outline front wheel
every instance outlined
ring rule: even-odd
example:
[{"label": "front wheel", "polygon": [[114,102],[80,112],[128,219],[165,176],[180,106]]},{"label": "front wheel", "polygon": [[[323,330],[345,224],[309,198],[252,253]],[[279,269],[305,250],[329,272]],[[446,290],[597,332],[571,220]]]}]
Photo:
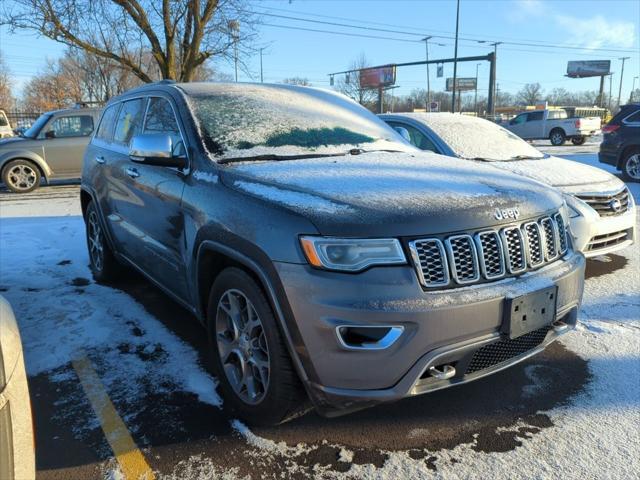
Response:
[{"label": "front wheel", "polygon": [[552,130],[549,137],[550,141],[553,146],[560,146],[564,144],[566,140],[566,137],[565,132],[559,129],[555,129],[553,130]]},{"label": "front wheel", "polygon": [[122,271],[122,267],[117,261],[106,240],[105,234],[96,208],[93,202],[88,205],[85,214],[86,237],[90,263],[90,268],[94,278],[99,283],[108,283],[118,279]]},{"label": "front wheel", "polygon": [[622,172],[623,176],[626,181],[640,182],[640,148],[633,148],[630,152],[626,153],[623,159],[622,164]]},{"label": "front wheel", "polygon": [[249,274],[240,269],[231,267],[226,269],[219,274],[210,292],[207,318],[210,346],[214,371],[218,379],[225,406],[229,407],[232,412],[251,425],[276,425],[304,413],[304,395],[272,310],[261,289]]},{"label": "front wheel", "polygon": [[22,159],[18,159],[10,162],[5,166],[2,172],[2,179],[5,185],[14,193],[27,193],[36,189],[40,184],[41,176],[40,171],[35,164],[27,160]]},{"label": "front wheel", "polygon": [[582,145],[586,142],[586,137],[584,136],[580,136],[578,137],[573,137],[571,140],[572,144],[577,146]]}]

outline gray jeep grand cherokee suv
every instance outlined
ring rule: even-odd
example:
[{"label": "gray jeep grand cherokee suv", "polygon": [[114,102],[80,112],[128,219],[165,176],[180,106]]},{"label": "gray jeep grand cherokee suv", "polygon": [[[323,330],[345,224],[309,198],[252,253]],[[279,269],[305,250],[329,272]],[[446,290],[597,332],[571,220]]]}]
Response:
[{"label": "gray jeep grand cherokee suv", "polygon": [[471,381],[500,370],[543,350],[551,342],[574,326],[583,289],[584,257],[573,252],[566,231],[566,212],[560,196],[542,185],[487,166],[414,150],[373,114],[339,94],[316,89],[281,85],[160,82],[135,89],[110,101],[85,154],[81,194],[92,272],[98,281],[112,280],[125,264],[137,269],[198,317],[208,331],[214,368],[226,406],[252,424],[276,424],[298,415],[311,402],[320,413],[330,416]]}]

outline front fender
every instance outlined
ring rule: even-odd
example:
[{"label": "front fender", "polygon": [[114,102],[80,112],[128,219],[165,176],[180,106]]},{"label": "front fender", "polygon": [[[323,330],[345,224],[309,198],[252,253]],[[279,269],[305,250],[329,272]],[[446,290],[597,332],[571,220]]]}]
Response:
[{"label": "front fender", "polygon": [[53,172],[49,166],[41,156],[29,150],[23,149],[15,149],[0,153],[0,171],[6,163],[16,159],[26,159],[35,163],[40,169],[43,174],[43,176],[47,181],[52,176]]}]

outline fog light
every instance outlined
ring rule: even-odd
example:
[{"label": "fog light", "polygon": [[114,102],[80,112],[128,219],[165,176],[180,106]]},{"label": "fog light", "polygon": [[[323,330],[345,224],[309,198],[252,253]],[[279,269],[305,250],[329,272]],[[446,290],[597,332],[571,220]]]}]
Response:
[{"label": "fog light", "polygon": [[368,350],[379,350],[388,348],[399,338],[404,330],[404,326],[340,326],[336,328],[336,334],[341,345],[347,349]]}]

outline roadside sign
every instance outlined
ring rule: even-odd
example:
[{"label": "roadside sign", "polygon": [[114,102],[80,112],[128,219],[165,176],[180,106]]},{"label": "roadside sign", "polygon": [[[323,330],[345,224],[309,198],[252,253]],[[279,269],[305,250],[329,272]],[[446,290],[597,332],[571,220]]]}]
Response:
[{"label": "roadside sign", "polygon": [[588,77],[609,75],[611,62],[610,60],[592,60],[587,61],[569,61],[567,65],[567,76],[571,78],[581,78]]},{"label": "roadside sign", "polygon": [[396,69],[394,65],[375,68],[361,69],[360,72],[359,79],[361,88],[378,88],[395,84],[396,78]]},{"label": "roadside sign", "polygon": [[[470,78],[456,78],[456,91],[474,90],[476,87],[476,80],[475,76]],[[446,83],[446,91],[452,91],[453,83],[453,78],[447,78]]]},{"label": "roadside sign", "polygon": [[429,103],[429,112],[439,112],[439,102],[437,101],[433,101]]}]

